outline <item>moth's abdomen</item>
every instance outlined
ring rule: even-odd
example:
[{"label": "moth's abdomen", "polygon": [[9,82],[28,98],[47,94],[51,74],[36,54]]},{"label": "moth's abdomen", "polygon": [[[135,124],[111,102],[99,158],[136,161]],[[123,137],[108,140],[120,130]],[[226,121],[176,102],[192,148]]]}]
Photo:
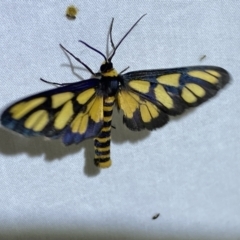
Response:
[{"label": "moth's abdomen", "polygon": [[110,150],[111,136],[111,127],[112,115],[115,98],[116,97],[112,96],[110,97],[106,97],[104,100],[104,107],[103,105],[104,116],[103,120],[104,122],[103,127],[99,135],[94,140],[95,155],[94,159],[95,165],[102,168],[106,168],[111,166]]}]

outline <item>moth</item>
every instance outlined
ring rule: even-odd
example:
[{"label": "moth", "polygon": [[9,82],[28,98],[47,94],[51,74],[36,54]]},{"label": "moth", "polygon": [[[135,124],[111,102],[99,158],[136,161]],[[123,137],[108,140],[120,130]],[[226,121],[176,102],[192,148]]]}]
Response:
[{"label": "moth", "polygon": [[102,56],[104,61],[97,73],[95,73],[82,61],[60,44],[61,48],[89,71],[94,76],[89,79],[77,82],[58,84],[57,88],[30,96],[19,101],[11,105],[2,113],[1,122],[3,126],[25,136],[37,136],[41,135],[51,139],[61,138],[64,145],[77,144],[88,138],[93,138],[95,153],[94,161],[96,165],[101,168],[108,168],[111,164],[110,152],[111,132],[111,124],[114,105],[123,112],[123,122],[131,131],[139,131],[144,129],[153,130],[161,127],[169,121],[169,116],[175,116],[183,113],[186,108],[195,107],[212,97],[229,82],[230,76],[228,72],[222,68],[214,66],[195,66],[165,69],[142,70],[123,73],[118,73],[113,66],[112,60],[118,48],[125,38],[145,15],[142,15],[132,26],[116,45],[113,43],[112,34],[113,23],[114,19],[111,22],[109,34],[109,40],[112,47],[111,53],[106,56],[102,53],[85,42],[80,40],[80,42]]}]

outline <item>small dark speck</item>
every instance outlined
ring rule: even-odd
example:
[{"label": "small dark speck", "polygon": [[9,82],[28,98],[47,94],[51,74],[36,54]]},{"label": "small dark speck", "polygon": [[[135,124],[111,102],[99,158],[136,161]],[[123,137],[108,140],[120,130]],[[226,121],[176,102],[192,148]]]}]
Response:
[{"label": "small dark speck", "polygon": [[160,215],[160,213],[155,214],[152,218],[153,220],[157,219]]},{"label": "small dark speck", "polygon": [[206,55],[202,55],[199,60],[200,61],[204,60],[206,57]]}]

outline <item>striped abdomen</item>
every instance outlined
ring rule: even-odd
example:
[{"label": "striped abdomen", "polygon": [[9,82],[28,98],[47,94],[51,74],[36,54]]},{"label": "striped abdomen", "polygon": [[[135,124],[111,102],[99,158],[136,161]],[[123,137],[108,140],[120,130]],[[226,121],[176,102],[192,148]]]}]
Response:
[{"label": "striped abdomen", "polygon": [[110,152],[111,132],[111,127],[112,115],[114,104],[115,98],[116,97],[112,96],[104,99],[104,104],[103,109],[104,113],[104,117],[103,121],[104,121],[103,127],[99,135],[94,139],[94,143],[95,153],[94,161],[97,166],[102,168],[106,168],[111,166]]}]

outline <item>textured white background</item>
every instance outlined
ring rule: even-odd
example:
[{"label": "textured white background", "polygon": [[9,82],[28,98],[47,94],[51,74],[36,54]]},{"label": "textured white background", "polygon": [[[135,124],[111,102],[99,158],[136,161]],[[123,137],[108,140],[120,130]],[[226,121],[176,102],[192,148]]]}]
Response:
[{"label": "textured white background", "polygon": [[[135,133],[128,130],[122,124],[122,117],[114,113],[112,144],[112,154],[113,164],[111,168],[99,171],[93,164],[93,144],[91,139],[76,146],[64,147],[60,141],[46,141],[42,138],[26,139],[0,127],[0,236],[46,237],[59,239],[59,236],[86,239],[240,239],[240,233],[240,119],[240,86],[240,2],[236,0],[222,1],[190,1],[184,0],[180,1],[109,1],[83,0],[73,2],[80,10],[76,20],[71,22],[64,17],[65,9],[72,2],[66,1],[0,1],[0,101],[2,110],[9,104],[25,96],[54,87],[39,81],[40,77],[57,82],[72,82],[81,80],[71,72],[68,59],[58,45],[60,42],[97,72],[103,58],[77,42],[81,39],[105,53],[107,34],[111,18],[115,18],[113,34],[116,43],[135,21],[143,14],[148,13],[121,45],[113,60],[115,68],[120,71],[130,65],[130,70],[176,67],[194,65],[214,65],[223,67],[231,73],[233,81],[213,99],[199,107],[173,120],[163,128],[151,133],[146,131]],[[73,60],[76,72],[83,78],[89,78],[90,74],[84,70]],[[157,219],[152,221],[152,216],[158,212],[162,215]],[[207,55],[203,61],[199,60],[202,55]]]}]

